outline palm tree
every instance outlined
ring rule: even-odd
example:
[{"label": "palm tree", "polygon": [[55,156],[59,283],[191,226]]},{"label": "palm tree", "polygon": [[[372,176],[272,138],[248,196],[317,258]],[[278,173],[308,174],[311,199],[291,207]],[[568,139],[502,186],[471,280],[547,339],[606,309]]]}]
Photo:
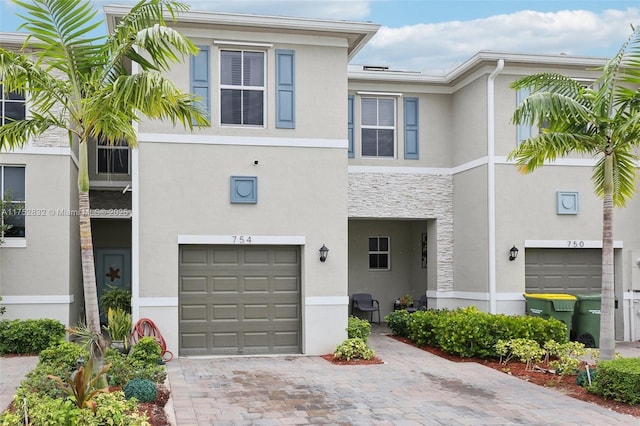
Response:
[{"label": "palm tree", "polygon": [[623,207],[626,201],[634,195],[637,175],[637,147],[640,143],[640,92],[636,89],[640,83],[640,75],[637,68],[640,61],[640,33],[634,28],[632,34],[613,59],[606,63],[598,80],[589,86],[558,73],[540,73],[519,79],[510,85],[514,90],[531,89],[531,94],[515,110],[512,120],[515,124],[536,125],[543,128],[540,133],[525,140],[509,154],[509,160],[515,160],[521,173],[529,173],[549,162],[575,153],[591,156],[597,160],[592,173],[595,193],[603,199],[602,270],[602,286],[600,332],[600,358],[613,359],[615,349],[614,332],[614,286],[613,219],[614,207]]},{"label": "palm tree", "polygon": [[[175,20],[177,14],[188,10],[188,5],[170,0],[141,0],[119,21],[112,34],[105,37],[89,36],[102,23],[94,18],[97,12],[87,0],[34,0],[30,3],[13,0],[26,10],[23,27],[31,33],[25,44],[31,51],[14,52],[0,48],[0,75],[5,91],[26,94],[29,104],[29,117],[0,126],[0,150],[20,147],[53,127],[68,133],[70,143],[78,144],[79,158],[78,184],[79,196],[79,215],[84,295],[87,325],[98,341],[96,371],[102,368],[102,354],[106,345],[101,333],[96,286],[90,215],[87,145],[99,138],[109,144],[119,144],[125,141],[131,147],[136,147],[136,133],[134,125],[142,115],[154,119],[169,120],[191,130],[193,125],[209,125],[206,115],[192,95],[184,93],[161,74],[173,63],[178,62],[185,56],[197,53],[198,49],[193,43],[165,24],[165,15]],[[131,63],[137,64],[138,72],[131,74]]]}]

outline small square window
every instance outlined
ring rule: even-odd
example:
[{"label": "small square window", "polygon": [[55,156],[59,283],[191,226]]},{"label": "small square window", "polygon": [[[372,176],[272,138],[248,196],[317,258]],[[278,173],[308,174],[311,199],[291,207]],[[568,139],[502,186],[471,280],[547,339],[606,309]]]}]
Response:
[{"label": "small square window", "polygon": [[390,270],[390,242],[389,237],[383,236],[371,236],[369,239],[369,270]]},{"label": "small square window", "polygon": [[257,203],[257,177],[241,176],[231,176],[230,201],[232,203]]}]

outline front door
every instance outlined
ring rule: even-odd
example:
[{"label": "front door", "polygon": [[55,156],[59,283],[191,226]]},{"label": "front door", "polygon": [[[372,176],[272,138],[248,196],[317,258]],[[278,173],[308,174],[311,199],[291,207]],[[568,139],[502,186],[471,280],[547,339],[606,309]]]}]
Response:
[{"label": "front door", "polygon": [[[110,287],[117,287],[131,291],[131,249],[95,249],[96,276],[97,292],[99,301],[104,292],[109,290]],[[106,323],[106,312],[100,304],[101,322]]]}]

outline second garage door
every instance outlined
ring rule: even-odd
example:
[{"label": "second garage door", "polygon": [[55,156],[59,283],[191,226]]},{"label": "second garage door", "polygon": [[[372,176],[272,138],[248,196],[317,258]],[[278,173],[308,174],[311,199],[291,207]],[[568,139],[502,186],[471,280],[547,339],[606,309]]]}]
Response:
[{"label": "second garage door", "polygon": [[301,352],[301,332],[300,251],[297,246],[181,246],[179,272],[179,355],[242,354],[281,354]]},{"label": "second garage door", "polygon": [[599,293],[601,289],[602,254],[601,249],[526,249],[525,271],[526,275],[526,292],[541,293],[567,293],[571,294],[582,293]]}]

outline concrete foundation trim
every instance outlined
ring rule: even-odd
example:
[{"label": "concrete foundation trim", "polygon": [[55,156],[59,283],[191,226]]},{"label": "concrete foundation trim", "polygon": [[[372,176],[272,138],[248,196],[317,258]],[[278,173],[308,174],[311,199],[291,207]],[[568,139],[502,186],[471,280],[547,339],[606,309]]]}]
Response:
[{"label": "concrete foundation trim", "polygon": [[70,304],[74,302],[74,295],[42,295],[8,296],[2,295],[2,305],[24,305],[47,304]]},{"label": "concrete foundation trim", "polygon": [[349,296],[318,296],[316,297],[305,297],[305,306],[332,306],[349,305]]}]

